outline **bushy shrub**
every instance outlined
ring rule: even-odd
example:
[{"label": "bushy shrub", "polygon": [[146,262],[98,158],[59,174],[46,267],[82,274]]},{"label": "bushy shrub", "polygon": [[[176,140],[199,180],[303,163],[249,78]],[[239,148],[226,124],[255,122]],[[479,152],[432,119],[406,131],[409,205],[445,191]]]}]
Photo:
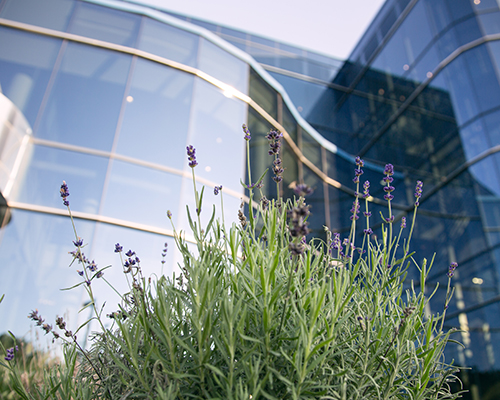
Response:
[{"label": "bushy shrub", "polygon": [[[387,164],[384,179],[388,210],[378,240],[370,229],[369,182],[360,190],[363,161],[357,157],[355,170],[356,196],[351,212],[352,226],[349,236],[342,242],[338,234],[327,231],[327,241],[313,239],[307,242],[309,208],[306,199],[311,189],[302,183],[295,186],[296,196],[292,199],[254,199],[264,177],[253,183],[249,169],[248,184],[244,184],[250,199],[247,214],[239,210],[239,222],[228,227],[215,217],[215,209],[208,225],[201,227],[202,194],[195,189],[196,212],[192,215],[188,212],[190,226],[196,241],[195,250],[189,247],[182,232],[174,230],[177,247],[183,258],[180,275],[155,279],[142,277],[138,256],[132,250],[125,254],[118,243],[115,248],[131,284],[116,312],[107,315],[114,320],[112,328],[106,328],[98,309],[95,314],[102,330],[94,334],[90,350],[84,351],[79,347],[74,333],[68,330],[62,318],[56,320],[57,330],[48,324],[35,311],[29,316],[49,334],[66,339],[65,362],[56,370],[48,371],[36,391],[16,384],[15,350],[2,364],[11,371],[12,387],[22,398],[87,399],[131,399],[135,398],[186,399],[449,399],[460,397],[449,390],[448,384],[457,368],[444,360],[444,350],[451,332],[443,331],[444,315],[424,316],[424,310],[429,299],[412,285],[405,291],[403,285],[408,268],[420,268],[419,288],[423,288],[432,263],[415,264],[410,251],[410,240],[423,183],[417,183],[415,212],[411,226],[407,228],[405,219],[397,229],[391,211],[393,166]],[[74,261],[83,267],[81,284],[89,293],[91,306],[95,307],[92,282],[104,273],[84,256],[81,241],[75,231]],[[279,185],[283,171],[279,154],[282,134],[272,130],[268,136],[273,163],[273,179]],[[356,221],[362,205],[367,225],[361,243],[355,244]],[[196,153],[190,145],[186,150],[195,183]],[[69,207],[68,188],[65,182],[60,189],[64,204]],[[213,191],[222,201],[223,189],[219,185]],[[244,127],[247,151],[251,133]],[[448,284],[445,311],[452,293]],[[449,283],[456,265],[452,263],[449,270]]]}]

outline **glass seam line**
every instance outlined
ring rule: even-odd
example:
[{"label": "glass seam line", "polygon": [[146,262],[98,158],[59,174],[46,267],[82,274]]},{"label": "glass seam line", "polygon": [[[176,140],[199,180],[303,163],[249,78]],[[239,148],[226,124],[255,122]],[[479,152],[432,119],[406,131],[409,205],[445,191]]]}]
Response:
[{"label": "glass seam line", "polygon": [[[137,223],[115,218],[82,212],[76,211],[71,211],[71,215],[75,218],[90,221],[99,222],[132,229],[171,237],[175,237],[173,230],[160,228],[145,224]],[[65,217],[69,217],[67,210],[61,210],[56,208],[13,201],[8,201],[8,207],[16,209],[41,213],[46,214],[57,215]],[[188,242],[196,244],[195,238],[191,235],[187,235],[183,232],[183,238]]]},{"label": "glass seam line", "polygon": [[432,76],[423,81],[412,93],[402,105],[397,110],[372,137],[368,143],[362,148],[359,154],[362,157],[373,145],[389,128],[409,106],[413,102],[441,71],[459,56],[465,52],[486,43],[500,40],[500,33],[487,35],[459,47],[439,63],[432,72]]},{"label": "glass seam line", "polygon": [[[33,144],[42,146],[81,153],[110,159],[114,159],[132,164],[181,176],[182,177],[190,179],[192,178],[191,172],[186,171],[147,161],[138,159],[132,157],[95,149],[53,141],[37,138],[31,136],[30,140]],[[245,195],[235,190],[225,187],[224,188],[224,193],[238,199],[243,198],[247,203],[249,198]],[[208,179],[201,177],[196,177],[197,181],[211,187],[215,187],[216,183]]]}]

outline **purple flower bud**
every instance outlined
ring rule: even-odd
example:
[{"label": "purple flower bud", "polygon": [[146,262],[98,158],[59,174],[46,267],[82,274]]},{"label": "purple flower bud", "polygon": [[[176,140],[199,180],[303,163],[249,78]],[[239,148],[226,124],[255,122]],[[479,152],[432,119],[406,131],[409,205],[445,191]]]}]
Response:
[{"label": "purple flower bud", "polygon": [[394,196],[390,194],[386,194],[385,196],[384,194],[384,198],[389,201],[393,199],[394,197]]},{"label": "purple flower bud", "polygon": [[419,201],[421,197],[422,194],[423,182],[419,181],[418,180],[416,185],[415,192],[415,198],[416,196],[415,206],[419,207]]},{"label": "purple flower bud", "polygon": [[386,164],[384,171],[384,174],[388,176],[392,176],[394,173],[394,168],[392,164]]},{"label": "purple flower bud", "polygon": [[245,134],[244,139],[247,141],[251,140],[251,136],[250,132],[245,124],[243,124],[242,127]]},{"label": "purple flower bud", "polygon": [[218,195],[219,193],[222,189],[222,185],[218,186],[215,186],[214,189],[214,195]]},{"label": "purple flower bud", "polygon": [[97,270],[97,266],[94,260],[88,265],[88,267],[91,272],[95,272]]},{"label": "purple flower bud", "polygon": [[63,183],[61,186],[60,190],[60,194],[63,199],[63,203],[65,206],[69,206],[69,202],[67,199],[67,198],[70,194],[68,188],[68,187],[65,181],[63,181]]},{"label": "purple flower bud", "polygon": [[369,181],[365,181],[363,185],[363,189],[364,189],[363,193],[363,197],[365,198],[369,197],[369,193],[370,183]]},{"label": "purple flower bud", "polygon": [[131,250],[129,250],[125,255],[128,257],[132,257],[134,255],[136,255],[134,254],[136,253]]},{"label": "purple flower bud", "polygon": [[122,252],[123,248],[119,243],[117,243],[115,244],[115,248],[114,252],[118,253],[121,252]]},{"label": "purple flower bud", "polygon": [[170,210],[167,210],[167,216],[170,220],[172,218],[172,214]]},{"label": "purple flower bud", "polygon": [[368,235],[371,235],[373,232],[371,228],[366,228],[368,229],[364,229],[364,233]]},{"label": "purple flower bud", "polygon": [[188,165],[192,168],[193,168],[198,165],[196,158],[195,152],[196,152],[195,148],[191,145],[190,145],[186,147],[189,164]]},{"label": "purple flower bud", "polygon": [[79,238],[78,239],[77,241],[73,241],[74,245],[77,247],[82,247],[83,243],[83,239]]},{"label": "purple flower bud", "polygon": [[402,217],[401,223],[401,227],[402,229],[406,228],[406,218],[404,217]]},{"label": "purple flower bud", "polygon": [[296,195],[305,197],[313,193],[313,189],[311,188],[306,184],[300,183],[301,184],[297,184],[293,190]]},{"label": "purple flower bud", "polygon": [[458,266],[459,265],[455,262],[454,262],[450,264],[449,269],[447,275],[450,278],[452,278],[454,274],[454,272]]}]

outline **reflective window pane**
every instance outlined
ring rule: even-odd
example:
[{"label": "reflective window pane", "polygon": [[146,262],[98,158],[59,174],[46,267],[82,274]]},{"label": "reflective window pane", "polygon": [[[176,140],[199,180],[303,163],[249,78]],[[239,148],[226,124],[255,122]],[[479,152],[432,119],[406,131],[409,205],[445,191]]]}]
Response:
[{"label": "reflective window pane", "polygon": [[[27,340],[32,338],[28,335],[31,322],[27,317],[32,310],[38,309],[43,318],[53,326],[56,316],[64,316],[73,332],[77,325],[77,310],[82,307],[85,296],[83,287],[68,291],[59,290],[79,283],[81,278],[76,271],[80,267],[76,264],[68,268],[73,258],[67,253],[75,249],[72,242],[75,238],[70,218],[18,210],[14,210],[11,221],[6,227],[0,243],[0,262],[2,266],[2,278],[0,282],[0,293],[5,294],[0,311],[0,317],[2,321],[2,331],[9,329],[18,337],[26,336]],[[88,244],[92,236],[94,224],[83,220],[77,220],[77,233]]]},{"label": "reflective window pane", "polygon": [[198,68],[204,72],[214,77],[246,94],[248,93],[248,73],[249,68],[247,63],[240,60],[231,54],[214,44],[205,39],[202,39],[198,60]]},{"label": "reflective window pane", "polygon": [[129,13],[109,8],[82,2],[78,2],[68,32],[87,37],[127,46],[133,46],[135,45],[141,19],[139,15]]},{"label": "reflective window pane", "polygon": [[0,17],[56,30],[65,31],[70,19],[72,11],[76,3],[74,0],[45,0],[41,1],[25,0],[6,0],[4,5],[0,13]]},{"label": "reflective window pane", "polygon": [[12,29],[0,27],[0,89],[24,114],[31,126],[34,126],[40,106],[61,44],[60,40],[32,34]]},{"label": "reflective window pane", "polygon": [[[176,245],[172,237],[116,226],[98,223],[95,229],[95,235],[87,255],[96,262],[99,267],[112,266],[104,271],[104,278],[119,292],[123,294],[130,291],[129,283],[130,275],[125,275],[121,263],[120,255],[114,252],[115,244],[120,243],[123,247],[124,252],[130,250],[134,251],[139,259],[142,273],[145,278],[157,279],[164,275],[170,278],[175,270],[177,277],[179,273],[176,261],[182,262],[177,253]],[[92,284],[98,307],[104,306],[103,316],[118,310],[120,299],[114,290],[103,280],[95,279]],[[166,257],[162,259],[162,253],[165,243],[169,244]],[[105,323],[110,325],[112,321],[105,317]],[[163,265],[161,260],[166,260]]]},{"label": "reflective window pane", "polygon": [[156,55],[194,67],[196,67],[196,59],[198,50],[199,36],[168,25],[152,19],[144,17],[138,48]]},{"label": "reflective window pane", "polygon": [[187,144],[192,144],[196,149],[197,158],[199,165],[196,171],[197,176],[208,179],[217,184],[241,192],[239,180],[243,177],[245,158],[245,143],[241,127],[246,119],[246,104],[233,98],[226,97],[221,90],[198,78],[195,84],[195,93],[193,97],[193,106],[192,119]]},{"label": "reflective window pane", "polygon": [[120,161],[114,160],[112,164],[111,172],[104,202],[101,213],[106,216],[163,228],[169,227],[169,222],[166,215],[167,210],[170,209],[172,213],[177,214],[181,180],[180,176]]},{"label": "reflective window pane", "polygon": [[38,129],[34,132],[36,136],[46,139],[105,150],[111,150],[130,65],[131,57],[126,55],[76,43],[68,43],[61,66],[54,83]]},{"label": "reflective window pane", "polygon": [[98,213],[108,161],[106,158],[99,157],[57,149],[39,146],[35,146],[34,151],[25,162],[27,166],[23,177],[18,179],[13,191],[13,200],[63,209],[62,201],[59,190],[63,180],[67,182],[71,196],[69,199],[72,210],[90,213]]},{"label": "reflective window pane", "polygon": [[183,133],[188,131],[193,89],[194,76],[153,62],[141,59],[137,59],[135,66],[130,90],[126,98],[124,117],[118,139],[117,152],[129,156],[179,169],[183,169],[185,158],[186,137]]}]

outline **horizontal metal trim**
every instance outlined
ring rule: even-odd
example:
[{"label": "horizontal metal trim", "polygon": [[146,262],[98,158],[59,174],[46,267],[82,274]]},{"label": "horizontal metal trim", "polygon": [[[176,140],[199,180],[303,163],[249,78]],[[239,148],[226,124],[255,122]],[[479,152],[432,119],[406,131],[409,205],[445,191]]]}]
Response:
[{"label": "horizontal metal trim", "polygon": [[[71,215],[73,218],[95,222],[99,222],[107,224],[136,230],[151,233],[172,237],[175,237],[175,232],[171,229],[165,229],[115,218],[94,214],[75,211],[71,211]],[[40,213],[66,217],[70,217],[68,210],[63,210],[51,207],[44,206],[12,201],[7,202],[8,207],[15,209]],[[188,242],[197,244],[193,236],[183,234],[183,238]]]},{"label": "horizontal metal trim", "polygon": [[[118,160],[132,164],[141,166],[160,171],[181,176],[188,179],[192,179],[192,175],[191,171],[177,169],[167,166],[115,153],[69,144],[41,139],[34,137],[30,137],[30,140],[33,144],[42,146],[92,155],[105,158]],[[242,192],[227,187],[223,188],[225,194],[238,199],[242,199],[246,202],[248,202],[248,197]],[[211,187],[215,187],[217,183],[202,177],[197,176],[196,181]]]}]

